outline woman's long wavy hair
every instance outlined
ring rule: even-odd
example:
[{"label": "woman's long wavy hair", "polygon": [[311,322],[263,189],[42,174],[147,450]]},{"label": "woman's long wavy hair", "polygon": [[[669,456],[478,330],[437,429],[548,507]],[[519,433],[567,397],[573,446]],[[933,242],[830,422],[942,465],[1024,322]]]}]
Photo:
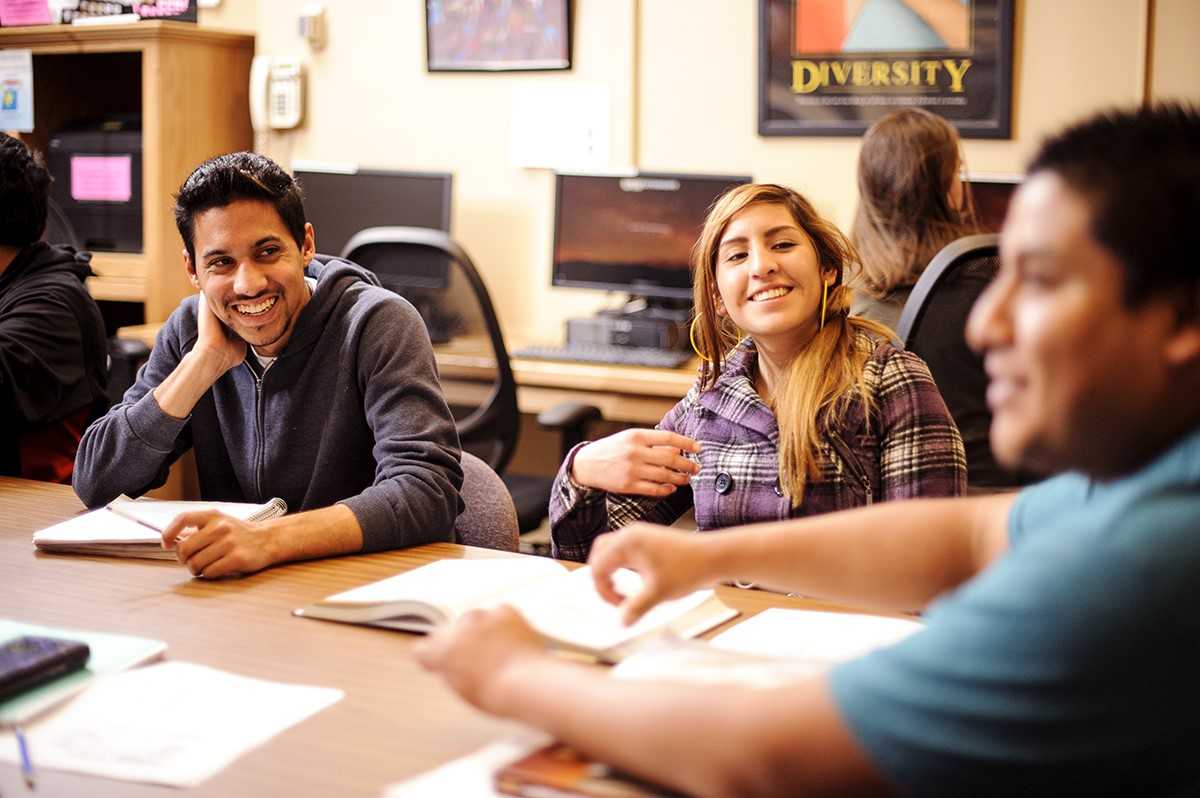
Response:
[{"label": "woman's long wavy hair", "polygon": [[913,285],[935,254],[954,239],[977,232],[973,203],[968,187],[964,185],[963,208],[953,208],[948,195],[961,163],[959,138],[954,128],[944,119],[922,109],[905,109],[891,113],[873,124],[863,136],[858,165],[859,202],[850,237],[861,258],[852,268],[851,284],[874,298],[882,299],[898,288]]},{"label": "woman's long wavy hair", "polygon": [[814,245],[822,275],[836,270],[836,278],[828,293],[825,324],[785,370],[773,401],[780,432],[779,459],[780,483],[795,507],[801,504],[807,480],[820,477],[820,441],[856,396],[862,398],[869,413],[872,403],[863,381],[865,364],[872,351],[856,344],[857,330],[888,338],[890,334],[886,327],[848,314],[852,291],[842,282],[843,270],[856,259],[853,246],[834,225],[821,217],[804,197],[789,188],[772,184],[750,184],[733,188],[718,199],[711,208],[692,255],[696,320],[695,343],[704,360],[701,373],[701,388],[712,387],[741,336],[727,314],[718,315],[717,259],[720,243],[732,218],[753,204],[777,204],[785,207]]}]

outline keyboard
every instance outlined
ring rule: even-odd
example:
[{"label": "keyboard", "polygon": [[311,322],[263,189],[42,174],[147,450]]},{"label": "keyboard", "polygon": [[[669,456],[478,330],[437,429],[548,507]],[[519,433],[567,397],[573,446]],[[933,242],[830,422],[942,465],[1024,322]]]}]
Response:
[{"label": "keyboard", "polygon": [[596,344],[575,344],[566,346],[532,346],[519,349],[512,353],[514,357],[531,359],[629,365],[664,368],[676,368],[689,361],[692,356],[691,352],[643,347],[609,346]]}]

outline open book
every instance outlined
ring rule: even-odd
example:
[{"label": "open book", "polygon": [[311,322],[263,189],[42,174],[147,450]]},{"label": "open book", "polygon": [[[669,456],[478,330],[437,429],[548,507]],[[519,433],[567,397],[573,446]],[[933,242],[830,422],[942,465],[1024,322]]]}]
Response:
[{"label": "open book", "polygon": [[[392,577],[331,596],[294,612],[300,616],[419,632],[450,622],[471,608],[510,604],[522,613],[534,628],[556,646],[611,662],[621,659],[633,643],[665,633],[692,638],[736,616],[738,612],[721,603],[710,590],[701,590],[679,599],[659,604],[632,626],[622,625],[618,609],[604,601],[594,588],[588,567],[568,571],[561,563],[540,557],[440,560]],[[615,574],[616,589],[627,596],[641,585],[639,575],[623,569]]]},{"label": "open book", "polygon": [[32,541],[38,549],[51,552],[104,555],[175,560],[175,552],[162,549],[161,533],[178,514],[186,512],[214,509],[246,521],[266,520],[284,515],[288,507],[281,499],[272,499],[264,504],[223,502],[136,500],[121,496],[103,508],[79,515],[35,533]]}]

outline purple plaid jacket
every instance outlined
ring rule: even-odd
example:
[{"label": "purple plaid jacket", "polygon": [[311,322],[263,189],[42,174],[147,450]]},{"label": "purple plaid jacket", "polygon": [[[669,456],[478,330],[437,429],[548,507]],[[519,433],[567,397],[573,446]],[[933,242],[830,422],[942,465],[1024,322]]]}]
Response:
[{"label": "purple plaid jacket", "polygon": [[699,471],[687,486],[664,498],[614,494],[577,485],[568,477],[577,448],[571,451],[556,477],[550,504],[553,555],[560,558],[585,561],[596,536],[639,520],[669,525],[694,505],[697,525],[701,531],[824,513],[895,499],[962,495],[966,487],[966,463],[961,437],[925,364],[917,356],[860,333],[857,344],[874,351],[865,366],[865,383],[876,404],[869,424],[861,401],[856,399],[820,445],[820,478],[807,482],[802,502],[794,508],[781,489],[778,474],[778,425],[773,413],[755,392],[753,378],[758,353],[749,339],[731,354],[714,387],[701,392],[697,383],[657,426],[700,440]]}]

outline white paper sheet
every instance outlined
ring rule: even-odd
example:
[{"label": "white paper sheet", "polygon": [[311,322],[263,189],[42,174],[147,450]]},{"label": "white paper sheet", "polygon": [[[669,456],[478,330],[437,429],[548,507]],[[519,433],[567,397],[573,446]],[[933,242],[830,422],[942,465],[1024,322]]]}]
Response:
[{"label": "white paper sheet", "polygon": [[33,104],[34,100],[32,60],[32,51],[27,49],[0,50],[0,130],[15,130],[21,132],[32,132],[34,123],[33,118]]},{"label": "white paper sheet", "polygon": [[[666,625],[707,600],[712,594],[712,590],[700,590],[681,598],[663,602],[655,606],[633,625],[627,627],[622,623],[619,608],[606,602],[595,589],[589,566],[573,570],[566,578],[536,582],[518,590],[507,593],[492,603],[497,604],[510,604],[520,611],[539,632],[560,641],[598,651],[615,647]],[[614,585],[618,593],[625,596],[632,595],[641,589],[642,577],[632,570],[618,569],[614,574]]]},{"label": "white paper sheet", "polygon": [[[343,697],[341,690],[253,679],[194,664],[170,662],[103,677],[65,706],[24,728],[35,769],[61,770],[131,781],[190,788],[215,774],[244,753]],[[20,759],[12,732],[0,732],[0,759],[16,764]]]},{"label": "white paper sheet", "polygon": [[494,786],[494,774],[504,766],[547,744],[551,738],[531,735],[527,737],[513,738],[493,743],[478,750],[410,780],[391,785],[385,791],[382,798],[428,798],[432,796],[453,796],[457,798],[505,798]]},{"label": "white paper sheet", "polygon": [[710,640],[713,646],[747,654],[801,659],[829,666],[855,658],[877,648],[893,644],[922,628],[920,622],[860,614],[770,608],[734,626]]}]

